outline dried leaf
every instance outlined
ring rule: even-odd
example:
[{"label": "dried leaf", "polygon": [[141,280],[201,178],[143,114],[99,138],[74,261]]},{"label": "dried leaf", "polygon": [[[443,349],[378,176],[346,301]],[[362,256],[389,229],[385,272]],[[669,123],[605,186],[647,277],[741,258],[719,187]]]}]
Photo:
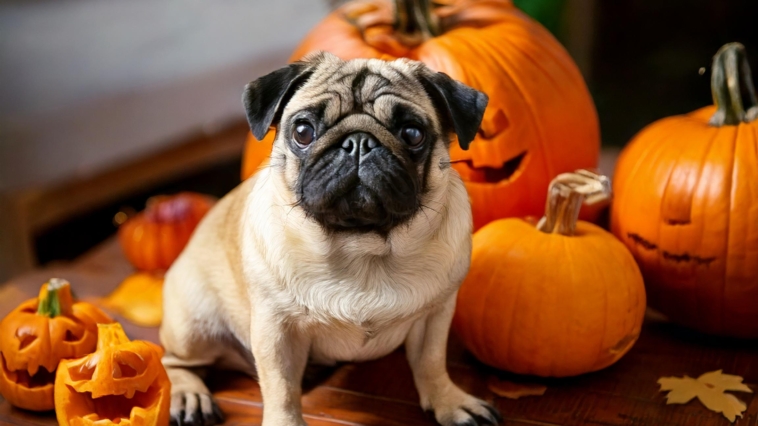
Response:
[{"label": "dried leaf", "polygon": [[488,379],[487,385],[489,390],[499,396],[511,399],[518,399],[524,396],[540,396],[544,394],[546,390],[546,386],[534,384],[516,383],[504,380],[500,380],[493,376]]},{"label": "dried leaf", "polygon": [[684,404],[697,397],[705,407],[715,412],[723,414],[730,422],[734,422],[737,416],[741,417],[746,409],[746,404],[730,394],[725,394],[724,391],[736,391],[752,393],[751,389],[742,382],[744,378],[734,375],[722,374],[722,369],[701,375],[696,379],[686,376],[682,378],[670,377],[664,377],[657,380],[661,387],[660,391],[670,391],[667,395],[667,404]]}]

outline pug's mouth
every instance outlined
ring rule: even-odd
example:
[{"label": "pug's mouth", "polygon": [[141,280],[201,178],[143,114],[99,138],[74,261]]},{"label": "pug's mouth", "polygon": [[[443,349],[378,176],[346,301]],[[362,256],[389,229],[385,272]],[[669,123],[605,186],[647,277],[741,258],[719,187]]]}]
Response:
[{"label": "pug's mouth", "polygon": [[527,150],[504,162],[501,167],[496,168],[492,167],[475,167],[472,160],[461,160],[454,162],[463,165],[467,167],[466,180],[468,182],[493,184],[508,180],[513,177],[520,168],[527,154]]},{"label": "pug's mouth", "polygon": [[157,409],[156,405],[161,398],[158,394],[162,390],[157,386],[152,386],[145,392],[135,391],[119,395],[107,395],[93,398],[91,392],[79,393],[69,386],[69,390],[76,395],[79,406],[88,407],[92,412],[83,416],[76,416],[71,420],[80,419],[82,424],[96,426],[100,420],[108,420],[116,424],[127,426],[143,424],[148,417],[150,412]]}]

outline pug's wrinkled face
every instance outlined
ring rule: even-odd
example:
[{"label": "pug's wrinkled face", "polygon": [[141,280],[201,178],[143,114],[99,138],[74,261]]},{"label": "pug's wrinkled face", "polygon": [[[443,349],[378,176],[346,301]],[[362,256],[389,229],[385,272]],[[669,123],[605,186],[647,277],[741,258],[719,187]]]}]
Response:
[{"label": "pug's wrinkled face", "polygon": [[476,134],[487,102],[486,95],[427,68],[422,63],[407,60],[385,61],[375,59],[344,61],[330,54],[320,53],[263,77],[247,86],[244,101],[253,133],[260,141],[272,125],[277,125],[277,136],[271,162],[272,166],[281,168],[288,186],[301,208],[329,231],[386,232],[411,218],[419,209],[434,177],[429,168],[449,166],[448,150],[451,132],[455,132],[464,149]]}]

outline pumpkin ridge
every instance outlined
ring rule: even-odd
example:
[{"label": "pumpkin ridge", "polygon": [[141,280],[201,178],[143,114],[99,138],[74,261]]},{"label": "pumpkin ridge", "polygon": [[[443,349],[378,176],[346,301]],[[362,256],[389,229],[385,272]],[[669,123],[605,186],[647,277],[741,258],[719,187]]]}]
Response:
[{"label": "pumpkin ridge", "polygon": [[[678,167],[683,160],[690,161],[690,158],[683,158],[683,153],[692,148],[690,145],[682,144],[670,144],[671,151],[675,151],[677,147],[676,155],[670,155],[675,159],[670,164],[668,174],[665,179],[664,191],[661,198],[661,216],[663,219],[661,225],[665,224],[670,225],[685,225],[690,223],[692,219],[692,208],[698,187],[702,178],[702,170],[706,162],[711,149],[715,141],[718,136],[718,132],[713,132],[713,136],[709,142],[705,145],[696,167],[686,169],[695,171],[692,173],[697,173],[697,178],[688,189],[672,189],[673,185],[672,180],[683,167]],[[687,208],[686,214],[680,214],[677,211],[671,212],[666,211],[675,209],[671,204],[675,201],[667,201],[679,194],[684,192],[688,192],[681,198],[687,198],[678,204]],[[676,137],[681,137],[682,133],[678,132]]]},{"label": "pumpkin ridge", "polygon": [[745,137],[741,135],[741,130],[744,132],[746,126],[738,125],[732,143],[732,147],[730,151],[732,155],[730,164],[731,170],[729,174],[729,186],[728,190],[729,196],[729,213],[726,218],[726,228],[725,230],[726,240],[723,257],[724,261],[724,267],[723,280],[724,284],[721,288],[719,324],[719,328],[724,327],[726,323],[725,313],[725,309],[727,289],[730,283],[729,276],[729,269],[731,258],[729,255],[731,245],[730,244],[732,237],[731,233],[733,205],[735,204],[734,199],[734,192],[738,186],[734,183],[739,181],[735,174],[739,171],[735,167],[738,143]]}]

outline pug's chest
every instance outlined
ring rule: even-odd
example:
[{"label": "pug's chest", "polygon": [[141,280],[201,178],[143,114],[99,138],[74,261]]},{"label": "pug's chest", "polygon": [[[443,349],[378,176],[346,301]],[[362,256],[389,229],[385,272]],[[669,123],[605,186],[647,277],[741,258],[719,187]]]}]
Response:
[{"label": "pug's chest", "polygon": [[354,325],[336,324],[319,327],[312,336],[310,359],[312,363],[329,365],[341,361],[366,361],[382,357],[390,353],[403,344],[413,324],[420,315],[379,326],[367,325]]}]

